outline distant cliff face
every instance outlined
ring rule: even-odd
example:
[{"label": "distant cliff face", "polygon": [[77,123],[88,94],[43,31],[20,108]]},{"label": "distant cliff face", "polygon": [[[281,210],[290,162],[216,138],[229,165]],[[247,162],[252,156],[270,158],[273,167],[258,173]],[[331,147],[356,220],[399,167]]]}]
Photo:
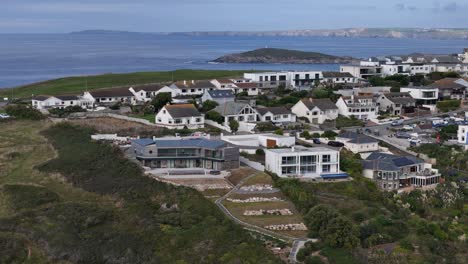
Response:
[{"label": "distant cliff face", "polygon": [[273,63],[306,64],[337,64],[352,63],[358,60],[351,57],[342,57],[336,56],[313,52],[308,52],[293,50],[281,49],[267,48],[263,48],[242,53],[225,55],[214,60],[214,62],[227,63]]}]

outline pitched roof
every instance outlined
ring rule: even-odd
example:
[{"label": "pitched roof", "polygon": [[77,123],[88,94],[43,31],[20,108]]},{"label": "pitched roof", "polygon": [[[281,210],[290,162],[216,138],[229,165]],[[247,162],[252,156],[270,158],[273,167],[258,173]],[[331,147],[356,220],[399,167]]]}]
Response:
[{"label": "pitched roof", "polygon": [[379,152],[373,152],[362,163],[365,169],[388,170],[399,170],[399,168],[410,165],[424,163],[424,161],[418,158],[411,156],[399,156],[391,154]]},{"label": "pitched roof", "polygon": [[288,114],[292,114],[290,113],[292,112],[285,107],[282,106],[278,107],[271,107],[257,108],[257,112],[262,115],[264,115],[269,112],[270,112],[274,115]]},{"label": "pitched roof", "polygon": [[334,110],[338,109],[336,105],[329,99],[317,99],[309,98],[307,99],[303,99],[301,100],[306,106],[309,110],[311,110],[315,107],[316,107],[323,111],[326,110]]},{"label": "pitched roof", "polygon": [[201,113],[197,110],[193,104],[174,104],[172,105],[166,105],[165,108],[173,118],[192,117],[201,116]]},{"label": "pitched roof", "polygon": [[250,88],[257,88],[257,83],[253,82],[248,82],[244,83],[235,83],[235,85],[239,88],[245,88],[243,89]]},{"label": "pitched roof", "polygon": [[227,143],[223,141],[219,140],[210,140],[203,138],[193,138],[191,139],[180,139],[174,140],[162,139],[158,139],[154,140],[154,142],[158,148],[173,148],[194,147],[199,147],[204,148],[215,149],[227,146]]},{"label": "pitched roof", "polygon": [[356,144],[360,144],[377,143],[378,141],[366,135],[360,134],[350,131],[345,131],[347,132],[340,133],[337,137],[350,139],[352,139],[348,142]]},{"label": "pitched roof", "polygon": [[415,103],[415,100],[409,93],[405,92],[406,93],[400,92],[402,93],[389,93],[384,95],[388,98],[387,99],[396,104],[410,104]]},{"label": "pitched roof", "polygon": [[353,75],[351,73],[347,72],[322,72],[324,78],[341,78],[345,77],[348,78],[353,78]]},{"label": "pitched roof", "polygon": [[146,92],[152,91],[156,91],[160,90],[164,86],[157,84],[152,84],[150,85],[146,85],[134,86],[133,89],[138,92],[139,91],[148,91]]},{"label": "pitched roof", "polygon": [[179,88],[216,88],[210,81],[204,80],[197,80],[195,81],[180,81],[173,84]]},{"label": "pitched roof", "polygon": [[224,84],[232,84],[233,82],[232,80],[228,79],[216,79],[219,83]]},{"label": "pitched roof", "polygon": [[33,100],[42,101],[44,101],[50,98],[52,96],[37,95],[39,96],[35,96],[31,99]]},{"label": "pitched roof", "polygon": [[217,112],[223,116],[230,115],[235,115],[239,114],[240,111],[245,108],[248,104],[244,103],[236,102],[226,102],[218,106],[214,109],[213,110]]},{"label": "pitched roof", "polygon": [[215,99],[222,98],[233,98],[235,97],[231,89],[224,90],[218,89],[216,90],[207,90],[208,94],[212,97],[210,98],[217,98]]},{"label": "pitched roof", "polygon": [[96,98],[103,97],[133,97],[134,95],[130,92],[128,87],[121,87],[119,88],[101,89],[89,91],[89,92],[92,96]]},{"label": "pitched roof", "polygon": [[60,100],[65,101],[77,100],[79,99],[78,96],[74,95],[59,95],[53,96],[41,95],[37,95],[39,96],[35,96],[32,98],[33,100],[44,101],[52,97],[54,97]]},{"label": "pitched roof", "polygon": [[435,87],[441,89],[456,89],[465,88],[465,86],[458,83],[455,81],[457,81],[461,78],[446,78],[435,81],[433,84],[432,84],[428,86]]}]

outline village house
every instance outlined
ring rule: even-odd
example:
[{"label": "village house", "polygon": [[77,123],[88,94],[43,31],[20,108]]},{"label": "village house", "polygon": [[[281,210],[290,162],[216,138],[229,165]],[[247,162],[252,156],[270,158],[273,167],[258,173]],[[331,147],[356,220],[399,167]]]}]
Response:
[{"label": "village house", "polygon": [[322,79],[322,84],[334,85],[339,84],[348,84],[353,85],[359,83],[359,79],[355,77],[348,72],[322,72],[323,80]]},{"label": "village house", "polygon": [[244,73],[244,78],[250,79],[254,82],[258,83],[258,87],[262,89],[268,88],[266,89],[276,88],[280,86],[291,89],[296,89],[309,88],[315,85],[315,82],[321,82],[323,78],[321,71],[282,71],[280,72],[264,72],[248,73]]},{"label": "village house", "polygon": [[222,104],[226,102],[234,102],[235,100],[235,96],[232,90],[229,89],[225,90],[221,89],[218,89],[214,90],[205,90],[205,92],[202,96],[201,98],[202,102],[208,101],[213,101],[217,103],[218,103],[218,105]]},{"label": "village house", "polygon": [[390,93],[382,94],[377,97],[377,103],[381,112],[387,112],[393,115],[403,115],[407,113],[413,113],[416,103],[409,93],[404,93],[398,92],[400,93]]},{"label": "village house", "polygon": [[238,147],[229,145],[225,142],[220,140],[212,140],[204,138],[180,138],[158,139],[142,138],[144,139],[137,139],[132,141],[132,148],[137,158],[144,166],[156,169],[195,169],[224,170],[235,169],[239,167],[239,151]]},{"label": "village house", "polygon": [[86,100],[78,96],[72,95],[66,95],[48,96],[40,95],[32,97],[32,104],[33,108],[40,110],[46,110],[55,108],[62,109],[73,106],[78,106],[84,109],[92,107],[92,102]]},{"label": "village house", "polygon": [[351,95],[353,96],[347,97],[343,96],[339,98],[336,104],[339,110],[339,114],[349,118],[354,117],[361,120],[366,120],[373,119],[377,118],[378,114],[378,108],[377,104],[372,96],[357,96]]},{"label": "village house", "polygon": [[257,86],[258,84],[248,79],[243,78],[240,78],[236,79],[215,79],[211,81],[218,89],[230,89],[235,93],[233,94],[238,94],[243,92],[247,93],[248,96],[255,96],[259,94],[259,90]]},{"label": "village house", "polygon": [[389,191],[411,186],[416,187],[436,186],[440,181],[442,175],[435,169],[433,169],[431,164],[427,163],[420,159],[412,156],[398,156],[391,154],[378,152],[374,152],[362,161],[363,167],[363,175],[368,178],[374,180],[381,189]]},{"label": "village house", "polygon": [[368,79],[375,76],[380,77],[382,76],[382,68],[378,63],[362,61],[358,64],[354,64],[342,65],[340,67],[340,72],[349,73],[353,76],[360,79]]},{"label": "village house", "polygon": [[295,146],[285,149],[269,149],[265,150],[265,170],[269,171],[276,174],[280,177],[316,178],[329,179],[345,178],[349,175],[340,171],[340,155],[339,151],[327,148],[321,147],[308,148],[301,146]]},{"label": "village house", "polygon": [[434,87],[426,86],[415,86],[413,87],[404,87],[400,88],[400,92],[405,92],[410,94],[415,100],[416,106],[422,106],[428,108],[432,111],[435,111],[436,107],[436,104],[439,98],[439,93],[438,88]]},{"label": "village house", "polygon": [[257,96],[260,92],[259,87],[258,89],[258,84],[253,82],[241,82],[239,83],[235,83],[235,87],[234,90],[235,94],[244,93],[242,92],[247,93],[248,96]]},{"label": "village house", "polygon": [[460,80],[463,81],[463,79],[457,78],[443,78],[445,79],[438,80],[433,83],[434,84],[429,85],[429,87],[433,87],[438,89],[439,93],[438,94],[439,99],[449,99],[464,100],[466,97],[466,91],[468,87],[468,82],[456,82]]},{"label": "village house", "polygon": [[327,120],[335,120],[338,116],[338,109],[336,105],[329,99],[318,99],[306,98],[301,100],[297,103],[291,108],[292,113],[293,113],[298,117],[306,118],[310,123],[315,124],[323,124]]},{"label": "village house", "polygon": [[259,121],[265,122],[270,121],[274,123],[287,123],[296,122],[296,115],[286,108],[286,107],[281,106],[279,107],[268,107],[258,108],[256,109],[259,115]]},{"label": "village house", "polygon": [[175,104],[171,105],[167,105],[161,108],[155,117],[155,124],[164,127],[171,129],[182,129],[185,127],[192,129],[204,128],[204,117],[196,108],[193,104]]},{"label": "village house", "polygon": [[82,98],[93,103],[93,105],[103,105],[107,106],[112,105],[119,103],[123,104],[136,105],[137,101],[133,93],[129,89],[128,87],[122,87],[118,88],[106,89],[101,89],[89,91],[84,92]]},{"label": "village house", "polygon": [[256,110],[246,103],[234,102],[227,102],[218,106],[213,110],[221,115],[224,119],[224,125],[228,127],[231,120],[235,120],[239,122],[245,122],[256,123],[258,114]]},{"label": "village house", "polygon": [[174,97],[178,95],[176,90],[172,89],[167,86],[160,85],[156,84],[150,84],[152,85],[148,85],[134,86],[130,87],[129,90],[134,96],[136,101],[139,102],[147,102],[152,100],[157,94],[162,93],[171,93],[171,96]]},{"label": "village house", "polygon": [[341,142],[345,145],[344,147],[354,153],[361,153],[377,151],[379,150],[379,146],[378,141],[366,135],[360,134],[353,132],[345,132],[340,134],[335,137],[335,141]]},{"label": "village house", "polygon": [[205,90],[212,90],[216,89],[216,87],[212,82],[205,80],[197,80],[187,81],[183,81],[175,82],[168,87],[175,89],[176,89],[178,94],[183,96],[190,95],[201,95],[203,94]]}]

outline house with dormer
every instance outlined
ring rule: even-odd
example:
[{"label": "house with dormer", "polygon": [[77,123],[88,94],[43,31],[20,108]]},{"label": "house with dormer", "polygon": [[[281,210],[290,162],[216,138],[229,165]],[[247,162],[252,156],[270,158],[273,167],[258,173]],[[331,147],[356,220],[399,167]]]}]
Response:
[{"label": "house with dormer", "polygon": [[297,103],[291,108],[292,113],[299,117],[306,118],[310,123],[315,124],[323,124],[327,120],[335,120],[338,116],[338,107],[329,99],[320,99],[306,98],[301,100]]},{"label": "house with dormer", "polygon": [[161,108],[155,117],[155,124],[159,126],[164,127],[171,129],[183,129],[184,127],[192,129],[204,128],[204,117],[197,109],[193,104],[174,104],[172,105],[167,105]]}]

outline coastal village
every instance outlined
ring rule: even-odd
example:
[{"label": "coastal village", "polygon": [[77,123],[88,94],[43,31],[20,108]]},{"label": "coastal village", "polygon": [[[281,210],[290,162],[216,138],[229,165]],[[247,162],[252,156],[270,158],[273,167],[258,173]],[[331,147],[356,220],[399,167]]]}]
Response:
[{"label": "coastal village", "polygon": [[[351,64],[340,65],[339,71],[289,71],[269,72],[247,71],[241,76],[201,80],[177,80],[167,83],[137,84],[129,86],[89,90],[83,88],[83,93],[57,95],[35,94],[25,102],[58,123],[68,120],[85,123],[91,119],[116,120],[148,128],[148,133],[129,132],[125,133],[96,133],[91,137],[95,141],[111,143],[119,147],[127,158],[142,168],[147,176],[154,180],[178,186],[188,186],[201,192],[210,199],[230,218],[247,229],[262,235],[294,243],[287,250],[275,244],[269,249],[291,263],[296,263],[299,250],[317,239],[307,238],[308,228],[298,211],[274,182],[275,178],[294,179],[302,182],[336,184],[353,181],[358,177],[363,177],[375,183],[381,192],[400,194],[431,191],[446,181],[446,177],[464,171],[456,166],[458,153],[453,154],[452,166],[447,166],[423,150],[430,147],[458,146],[465,151],[468,147],[468,47],[459,54],[449,55],[421,55],[374,57]],[[468,177],[458,177],[457,184],[466,184]],[[14,118],[3,113],[1,119]],[[357,164],[357,171],[349,164]]]}]

